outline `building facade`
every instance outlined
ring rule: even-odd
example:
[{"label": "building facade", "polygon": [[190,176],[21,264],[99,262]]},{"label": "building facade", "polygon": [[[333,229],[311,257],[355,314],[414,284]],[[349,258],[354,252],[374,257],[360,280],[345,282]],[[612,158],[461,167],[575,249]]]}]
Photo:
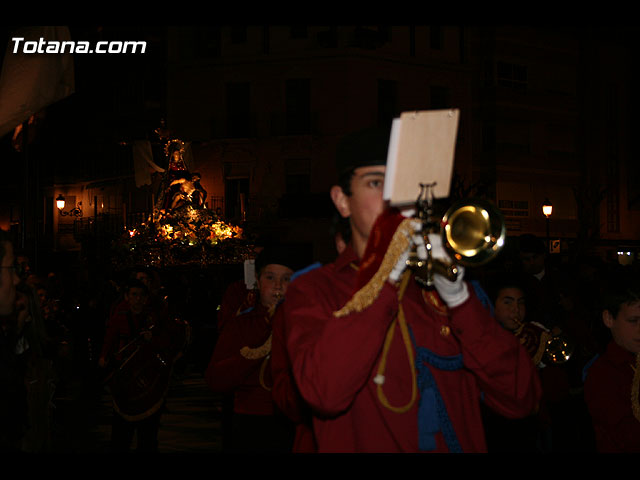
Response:
[{"label": "building facade", "polygon": [[[612,257],[620,250],[635,252],[640,236],[631,144],[632,132],[632,47],[606,30],[567,28],[432,26],[202,26],[156,28],[150,33],[156,53],[144,62],[131,60],[133,75],[121,69],[100,83],[111,93],[101,102],[110,104],[111,113],[100,127],[111,132],[103,137],[101,169],[84,167],[82,181],[53,178],[43,199],[45,230],[55,238],[49,242],[57,249],[79,248],[78,228],[108,217],[116,229],[144,217],[153,201],[153,186],[135,183],[133,144],[142,138],[156,143],[152,131],[163,117],[173,135],[190,144],[194,166],[208,195],[208,205],[231,222],[250,225],[259,235],[308,245],[317,259],[330,259],[333,254],[329,232],[333,210],[327,191],[335,179],[334,154],[338,142],[344,134],[376,124],[383,124],[404,111],[455,108],[461,112],[454,166],[457,192],[484,196],[495,202],[505,215],[509,237],[530,233],[553,240],[558,253],[576,250]],[[61,193],[83,208],[83,220],[60,217],[53,200]],[[540,208],[546,199],[553,203],[553,214],[547,219]]]}]

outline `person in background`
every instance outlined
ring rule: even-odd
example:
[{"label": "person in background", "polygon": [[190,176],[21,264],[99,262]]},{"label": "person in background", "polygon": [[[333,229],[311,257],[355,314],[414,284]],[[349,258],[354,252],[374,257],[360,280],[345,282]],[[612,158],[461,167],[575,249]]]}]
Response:
[{"label": "person in background", "polygon": [[271,391],[273,383],[271,372],[272,321],[276,308],[285,296],[291,278],[297,266],[294,256],[285,247],[272,245],[264,248],[256,258],[255,266],[257,286],[254,301],[246,304],[233,299],[232,307],[225,307],[225,311],[234,311],[236,315],[223,321],[215,348],[205,374],[205,379],[213,391],[225,394],[234,393],[230,440],[225,443],[231,451],[242,452],[277,451],[285,452],[290,451],[293,437],[293,427],[286,417],[274,407]]},{"label": "person in background", "polygon": [[[526,281],[519,275],[504,271],[497,271],[494,275],[487,288],[496,321],[507,331],[513,334],[526,349],[538,369],[545,368],[544,360],[546,341],[552,337],[548,330],[539,323],[528,321],[527,308]],[[524,418],[514,419],[506,418],[485,407],[482,409],[489,453],[503,452],[540,453],[551,451],[547,441],[551,432],[547,413],[542,402],[539,410]]]},{"label": "person in background", "polygon": [[[173,361],[173,334],[164,311],[159,310],[149,303],[149,293],[145,284],[133,278],[124,287],[124,300],[113,312],[109,319],[101,352],[98,361],[98,366],[116,372],[112,380],[118,383],[122,377],[124,382],[133,380],[126,376],[118,377],[119,369],[129,361],[133,362],[132,358],[138,352],[148,347],[168,362]],[[158,448],[158,431],[163,408],[164,396],[160,395],[149,408],[149,414],[140,415],[140,419],[133,419],[121,413],[114,396],[114,408],[111,443],[111,449],[115,452],[125,452],[129,450],[135,433],[137,433],[137,452],[156,452]],[[110,389],[120,391],[120,384],[110,384]],[[127,402],[127,398],[119,397],[119,401]],[[138,394],[138,390],[131,390],[131,395]],[[150,359],[155,359],[157,355],[152,355]]]},{"label": "person in background", "polygon": [[27,392],[25,384],[25,363],[23,345],[24,340],[23,335],[28,313],[26,297],[18,293],[16,288],[20,280],[17,271],[17,267],[11,238],[8,232],[0,229],[0,389],[2,393],[0,397],[0,451],[7,452],[18,452],[22,450],[22,443],[28,423],[28,413]]},{"label": "person in background", "polygon": [[623,267],[609,278],[605,278],[601,312],[603,325],[610,331],[610,339],[605,349],[586,370],[584,393],[586,403],[593,423],[597,451],[601,453],[640,453],[640,399],[639,395],[640,373],[640,282],[638,272],[630,267]]}]

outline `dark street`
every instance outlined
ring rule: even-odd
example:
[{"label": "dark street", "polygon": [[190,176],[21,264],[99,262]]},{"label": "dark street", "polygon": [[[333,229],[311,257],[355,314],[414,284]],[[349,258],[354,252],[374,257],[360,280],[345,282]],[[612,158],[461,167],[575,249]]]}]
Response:
[{"label": "dark street", "polygon": [[[199,373],[182,375],[174,375],[168,394],[166,407],[162,416],[159,434],[159,453],[214,453],[221,451],[221,435],[220,426],[221,404],[220,397],[210,391]],[[55,399],[53,441],[52,452],[57,453],[108,453],[112,413],[111,398],[107,390],[100,387],[88,387],[86,382],[77,381],[66,396]]]}]

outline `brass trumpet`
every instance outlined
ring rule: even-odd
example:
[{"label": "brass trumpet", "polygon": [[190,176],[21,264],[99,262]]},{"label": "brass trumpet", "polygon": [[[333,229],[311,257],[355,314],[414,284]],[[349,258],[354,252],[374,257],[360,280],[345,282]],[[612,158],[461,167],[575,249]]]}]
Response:
[{"label": "brass trumpet", "polygon": [[[432,185],[421,184],[421,191],[416,204],[416,217],[422,221],[422,232],[427,254],[425,260],[419,257],[416,249],[412,250],[407,261],[407,267],[414,271],[417,280],[422,286],[429,287],[433,285],[433,274],[438,273],[454,281],[458,274],[458,265],[471,267],[486,264],[498,254],[504,245],[506,234],[505,222],[501,212],[493,204],[481,199],[472,199],[455,202],[440,219],[434,215],[431,191]],[[431,243],[428,237],[429,233],[439,233],[442,239],[442,245],[454,262],[449,263],[432,257]]]},{"label": "brass trumpet", "polygon": [[575,348],[573,341],[563,334],[559,334],[548,339],[546,343],[544,357],[546,363],[551,364],[562,364],[568,361],[571,357]]}]

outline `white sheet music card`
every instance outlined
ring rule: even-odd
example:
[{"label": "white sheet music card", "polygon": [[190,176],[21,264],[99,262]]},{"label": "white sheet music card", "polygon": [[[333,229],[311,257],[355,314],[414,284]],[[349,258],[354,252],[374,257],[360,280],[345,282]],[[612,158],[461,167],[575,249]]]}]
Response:
[{"label": "white sheet music card", "polygon": [[421,192],[420,184],[435,184],[432,191],[434,198],[449,197],[459,117],[459,109],[442,110],[404,112],[393,121],[391,129],[383,196],[393,206],[403,206],[414,205]]},{"label": "white sheet music card", "polygon": [[254,289],[256,284],[255,267],[255,259],[246,259],[244,262],[244,281],[245,285],[248,290]]}]

